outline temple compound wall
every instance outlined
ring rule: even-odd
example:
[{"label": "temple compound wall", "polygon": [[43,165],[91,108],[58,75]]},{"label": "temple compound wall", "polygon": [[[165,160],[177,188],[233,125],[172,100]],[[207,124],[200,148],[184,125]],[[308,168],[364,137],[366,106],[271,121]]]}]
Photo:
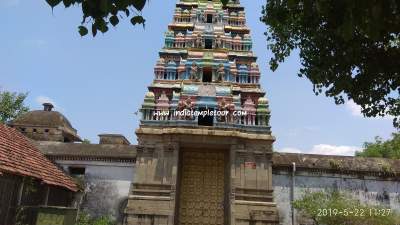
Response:
[{"label": "temple compound wall", "polygon": [[62,167],[65,171],[69,171],[70,168],[85,167],[85,173],[83,179],[86,186],[85,191],[86,195],[82,202],[82,209],[91,215],[97,217],[107,215],[111,216],[117,220],[121,221],[131,182],[134,175],[134,167],[131,163],[111,162],[102,162],[80,161],[80,162],[65,160],[57,160],[56,163]]},{"label": "temple compound wall", "polygon": [[[282,153],[274,153],[273,162],[273,188],[274,198],[278,208],[281,225],[292,225],[292,212],[291,208],[292,196],[292,192],[294,189],[294,200],[300,199],[307,192],[335,190],[343,191],[363,203],[371,205],[379,205],[400,212],[400,178],[397,171],[400,171],[400,160],[392,160],[373,158],[365,158],[334,156],[313,155]],[[303,225],[312,225],[312,224],[295,210],[295,216],[296,224]],[[293,163],[295,163],[296,171],[293,173]]]},{"label": "temple compound wall", "polygon": [[110,216],[121,224],[123,220],[123,211],[127,203],[128,195],[132,180],[135,174],[135,167],[136,147],[132,145],[114,144],[91,144],[69,143],[43,142],[38,142],[39,149],[50,159],[67,173],[78,180],[84,187],[83,196],[78,198],[81,203],[81,209],[93,217]]},{"label": "temple compound wall", "polygon": [[[279,217],[279,225],[292,225],[291,196],[294,187],[294,199],[300,199],[307,191],[318,191],[335,189],[345,191],[362,202],[374,205],[379,204],[400,212],[400,180],[398,175],[400,170],[400,160],[391,160],[383,159],[285,153],[272,153],[272,180],[267,174],[265,178],[258,172],[258,165],[262,164],[256,160],[262,155],[255,154],[254,165],[245,153],[252,149],[249,145],[235,145],[230,152],[235,152],[238,159],[233,165],[233,185],[240,187],[246,186],[249,188],[243,190],[236,188],[233,193],[238,207],[245,207],[240,199],[252,200],[248,198],[256,196],[249,194],[250,188],[265,185],[272,185],[272,191],[268,193],[259,193],[258,198],[274,199]],[[121,223],[129,217],[124,218],[123,211],[127,202],[127,198],[142,191],[149,191],[161,195],[153,201],[164,200],[155,206],[154,212],[164,208],[172,210],[176,205],[170,203],[170,194],[177,192],[168,183],[173,176],[177,176],[178,167],[168,163],[174,161],[167,159],[177,154],[174,141],[158,140],[151,138],[149,144],[153,143],[153,148],[140,149],[136,146],[131,145],[83,144],[38,142],[39,149],[48,157],[70,174],[77,176],[75,168],[85,168],[83,177],[88,187],[86,197],[83,202],[83,209],[94,216],[111,215]],[[154,182],[151,189],[144,190],[132,183],[137,176],[147,179],[153,177],[161,182]],[[166,159],[164,163],[150,163],[146,161],[136,162],[137,151],[148,156],[163,153],[155,158]],[[154,174],[137,174],[136,168],[141,165],[153,167]],[[297,212],[295,212],[296,224],[301,225],[312,225]],[[145,200],[141,203],[136,202],[130,208],[144,208],[149,202]],[[162,152],[156,153],[159,147],[164,148]],[[165,173],[169,167],[173,173]],[[293,163],[295,163],[296,170],[293,174]],[[247,212],[241,209],[237,212]],[[209,138],[208,143],[212,142]],[[294,177],[294,185],[292,181]]]}]

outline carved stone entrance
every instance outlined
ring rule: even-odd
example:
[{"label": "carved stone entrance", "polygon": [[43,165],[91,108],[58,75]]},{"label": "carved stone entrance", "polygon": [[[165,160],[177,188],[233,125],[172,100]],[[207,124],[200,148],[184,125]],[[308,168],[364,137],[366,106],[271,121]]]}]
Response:
[{"label": "carved stone entrance", "polygon": [[253,225],[279,225],[279,216],[273,198],[271,161],[273,136],[266,134],[255,134],[203,128],[199,129],[187,128],[155,128],[142,126],[137,130],[138,140],[136,170],[134,181],[132,185],[126,210],[126,220],[124,225]]},{"label": "carved stone entrance", "polygon": [[181,171],[178,220],[178,225],[224,225],[225,197],[225,159],[224,152],[218,151],[189,151],[182,151],[181,158]]}]

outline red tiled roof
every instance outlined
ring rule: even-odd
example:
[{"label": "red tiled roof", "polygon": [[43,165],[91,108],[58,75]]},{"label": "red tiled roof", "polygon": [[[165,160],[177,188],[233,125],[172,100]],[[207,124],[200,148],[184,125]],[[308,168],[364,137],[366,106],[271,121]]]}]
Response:
[{"label": "red tiled roof", "polygon": [[0,123],[0,174],[3,172],[24,176],[30,176],[38,179],[49,185],[59,186],[73,191],[77,191],[78,187],[72,179],[64,173],[41,153],[26,137],[16,130]]}]

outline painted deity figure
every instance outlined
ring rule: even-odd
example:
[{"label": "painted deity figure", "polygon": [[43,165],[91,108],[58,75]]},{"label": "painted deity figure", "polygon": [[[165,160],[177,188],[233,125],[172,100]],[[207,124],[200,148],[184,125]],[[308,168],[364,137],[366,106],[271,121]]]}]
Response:
[{"label": "painted deity figure", "polygon": [[[219,102],[218,103],[218,107],[219,111],[223,112],[227,111],[226,110],[227,103],[226,102],[224,98]],[[219,115],[218,121],[221,122],[227,122],[227,115],[226,117],[225,113],[223,113],[220,117]]]},{"label": "painted deity figure", "polygon": [[206,21],[204,13],[204,10],[201,10],[200,13],[200,22],[205,22]]},{"label": "painted deity figure", "polygon": [[195,44],[196,42],[196,47],[199,48],[201,48],[203,44],[202,43],[202,37],[200,33],[198,35],[197,33]]},{"label": "painted deity figure", "polygon": [[225,74],[225,69],[223,64],[220,64],[218,69],[217,70],[217,81],[221,81],[219,82],[223,81]]},{"label": "painted deity figure", "polygon": [[199,80],[199,69],[196,63],[194,61],[191,67],[190,74],[190,79],[193,80]]},{"label": "painted deity figure", "polygon": [[222,36],[218,35],[215,42],[216,46],[216,48],[222,48],[222,42],[221,37]]},{"label": "painted deity figure", "polygon": [[179,119],[189,120],[194,118],[188,114],[183,113],[184,112],[187,111],[191,112],[194,108],[194,104],[190,98],[185,99],[187,100],[182,99],[179,101],[178,106],[179,111],[182,112],[183,114],[184,115],[178,115]]},{"label": "painted deity figure", "polygon": [[223,11],[219,11],[219,22],[221,22],[222,24],[223,20],[223,16],[224,18]]},{"label": "painted deity figure", "polygon": [[197,22],[200,22],[201,18],[201,12],[198,8],[196,11],[196,16]]},{"label": "painted deity figure", "polygon": [[218,104],[218,109],[223,112],[224,112],[218,119],[220,122],[231,123],[233,122],[233,112],[235,108],[234,104],[226,101],[224,97]]}]

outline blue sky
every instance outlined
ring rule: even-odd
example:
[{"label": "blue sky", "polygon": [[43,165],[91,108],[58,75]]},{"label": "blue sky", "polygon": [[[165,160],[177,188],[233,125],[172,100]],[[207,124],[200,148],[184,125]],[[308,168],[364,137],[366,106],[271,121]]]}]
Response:
[{"label": "blue sky", "polygon": [[[145,30],[140,26],[134,27],[130,25],[129,20],[122,20],[117,28],[112,28],[106,35],[99,34],[95,39],[90,36],[81,38],[76,30],[81,20],[81,13],[78,7],[67,9],[56,7],[53,12],[44,0],[25,1],[21,0],[0,0],[0,19],[1,23],[0,48],[0,89],[5,90],[30,93],[26,103],[32,109],[40,109],[43,101],[51,101],[56,105],[56,109],[67,116],[81,137],[90,139],[94,143],[98,142],[98,133],[122,133],[133,143],[137,142],[133,131],[138,127],[138,117],[133,114],[140,106],[147,88],[153,78],[153,68],[158,57],[158,52],[163,45],[163,35],[172,19],[175,1],[153,0],[145,8],[143,14],[147,20]],[[259,20],[263,0],[241,0],[242,4],[246,7],[248,25],[252,30],[254,51],[259,58],[258,62],[262,71],[262,87],[266,90],[272,112],[271,124],[273,133],[276,137],[275,150],[329,154],[351,154],[362,146],[363,141],[372,141],[377,135],[387,139],[394,130],[390,118],[368,119],[362,117],[356,105],[350,103],[338,106],[332,100],[322,96],[315,96],[309,81],[296,75],[300,66],[299,52],[294,52],[278,70],[272,73],[267,63],[272,54],[267,50],[264,34],[266,27]]]}]

